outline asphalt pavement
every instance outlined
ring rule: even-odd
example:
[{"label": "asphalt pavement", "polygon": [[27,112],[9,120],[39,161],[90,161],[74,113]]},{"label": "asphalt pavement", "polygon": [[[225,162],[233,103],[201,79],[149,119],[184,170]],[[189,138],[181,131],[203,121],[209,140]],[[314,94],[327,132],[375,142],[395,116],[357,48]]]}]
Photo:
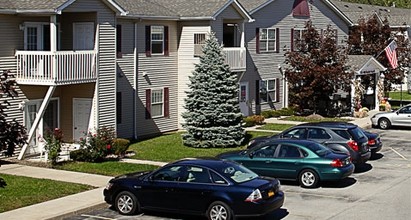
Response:
[{"label": "asphalt pavement", "polygon": [[[73,215],[108,206],[104,201],[103,194],[103,190],[107,182],[113,177],[99,175],[44,168],[14,164],[5,164],[0,167],[0,173],[14,175],[31,177],[36,178],[57,180],[66,182],[86,184],[97,188],[92,190],[64,197],[37,204],[20,208],[10,211],[0,213],[0,219],[14,220],[31,219],[29,220],[62,219],[68,216]],[[370,111],[368,117],[360,118],[353,118],[352,123],[356,124],[361,127],[366,128],[371,127],[370,117],[378,111]],[[122,162],[146,164],[161,166],[166,163],[151,161],[126,159]],[[297,124],[302,122],[298,122],[279,120],[275,118],[270,118],[265,120],[266,123]],[[255,126],[251,128],[247,128],[247,130],[254,130]]]}]

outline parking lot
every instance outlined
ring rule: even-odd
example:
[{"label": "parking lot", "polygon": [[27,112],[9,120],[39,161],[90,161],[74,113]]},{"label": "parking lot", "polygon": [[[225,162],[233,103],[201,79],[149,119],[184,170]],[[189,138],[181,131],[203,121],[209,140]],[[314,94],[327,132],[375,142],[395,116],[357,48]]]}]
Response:
[{"label": "parking lot", "polygon": [[[348,178],[342,181],[322,183],[320,187],[315,189],[305,189],[298,186],[296,182],[282,181],[282,188],[286,195],[284,206],[280,209],[261,218],[254,219],[323,219],[384,219],[410,219],[411,215],[411,129],[394,129],[388,130],[368,129],[374,132],[380,133],[384,145],[381,151],[376,154],[372,159],[362,166],[356,168],[356,172]],[[134,216],[123,216],[119,215],[113,210],[108,208],[66,218],[67,220],[84,219],[140,219],[144,220],[167,219],[206,219],[197,217],[187,216],[171,215],[159,213],[145,213]]]}]

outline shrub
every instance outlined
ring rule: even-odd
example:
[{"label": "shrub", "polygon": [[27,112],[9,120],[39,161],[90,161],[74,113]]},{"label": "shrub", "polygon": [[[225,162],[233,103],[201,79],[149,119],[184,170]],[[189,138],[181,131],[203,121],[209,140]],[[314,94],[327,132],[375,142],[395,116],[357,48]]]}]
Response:
[{"label": "shrub", "polygon": [[245,127],[249,127],[257,125],[261,125],[264,124],[264,120],[265,120],[264,116],[260,115],[252,115],[254,116],[250,116],[243,118],[243,123],[244,121],[243,126]]},{"label": "shrub", "polygon": [[44,138],[46,143],[45,148],[45,149],[47,152],[52,164],[53,165],[57,164],[57,159],[58,161],[59,154],[61,151],[61,147],[62,143],[63,135],[62,131],[58,128],[55,128],[54,131],[47,130],[45,135]]},{"label": "shrub", "polygon": [[86,149],[80,149],[72,151],[70,153],[70,159],[76,161],[89,161],[89,156],[90,158],[89,151]]},{"label": "shrub", "polygon": [[83,159],[79,161],[95,162],[102,161],[106,156],[112,152],[113,141],[115,137],[115,133],[113,128],[105,127],[99,128],[95,134],[89,132],[86,134],[86,138],[80,138],[80,149],[84,149],[84,155],[80,157],[76,157]]},{"label": "shrub", "polygon": [[261,114],[264,118],[269,118],[273,117],[272,114],[273,114],[273,110],[264,110],[266,111],[262,111]]},{"label": "shrub", "polygon": [[294,115],[295,112],[293,108],[283,108],[279,110],[276,111],[281,115],[279,116],[290,116]]},{"label": "shrub", "polygon": [[130,144],[130,141],[126,139],[121,138],[117,138],[113,140],[112,151],[115,155],[120,156],[124,156],[124,155],[128,148]]}]

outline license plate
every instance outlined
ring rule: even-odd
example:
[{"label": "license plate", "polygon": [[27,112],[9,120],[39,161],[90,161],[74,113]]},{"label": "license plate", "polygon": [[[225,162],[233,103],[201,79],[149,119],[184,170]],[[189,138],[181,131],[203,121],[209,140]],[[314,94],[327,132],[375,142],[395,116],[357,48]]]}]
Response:
[{"label": "license plate", "polygon": [[268,193],[268,197],[271,197],[275,195],[275,193],[274,192],[270,190]]}]

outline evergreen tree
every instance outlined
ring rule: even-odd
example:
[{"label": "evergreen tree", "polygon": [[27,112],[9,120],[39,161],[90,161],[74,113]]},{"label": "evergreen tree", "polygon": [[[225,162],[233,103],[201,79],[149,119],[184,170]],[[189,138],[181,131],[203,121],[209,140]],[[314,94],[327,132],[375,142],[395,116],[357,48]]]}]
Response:
[{"label": "evergreen tree", "polygon": [[184,144],[191,147],[213,148],[239,146],[244,139],[245,131],[241,126],[242,120],[242,115],[239,108],[238,93],[237,74],[230,71],[229,67],[224,61],[224,55],[222,52],[222,47],[218,42],[214,34],[215,33],[211,33],[202,50],[203,54],[200,58],[200,63],[196,64],[192,76],[190,76],[189,91],[186,92],[185,107],[186,111],[181,115],[185,120],[183,126],[188,132],[182,136]]}]

